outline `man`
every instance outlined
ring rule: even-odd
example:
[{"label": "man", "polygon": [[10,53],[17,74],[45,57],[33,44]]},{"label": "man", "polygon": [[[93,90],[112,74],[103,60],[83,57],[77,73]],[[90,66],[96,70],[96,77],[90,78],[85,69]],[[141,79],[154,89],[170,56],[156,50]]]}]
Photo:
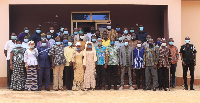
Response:
[{"label": "man", "polygon": [[47,46],[46,39],[42,39],[41,41],[42,45],[41,46],[37,48],[39,54],[38,55],[38,62],[39,66],[38,64],[39,73],[39,77],[38,90],[41,91],[42,87],[43,74],[45,74],[45,90],[50,91],[49,87],[50,83],[50,59],[49,54],[48,56],[49,50],[50,48]]},{"label": "man", "polygon": [[[45,39],[46,43],[46,46],[49,47],[50,47],[50,43],[47,41],[46,40],[46,35],[47,34],[43,33],[41,35],[41,40],[44,39]],[[38,42],[36,47],[38,48],[38,47],[42,46],[42,42],[40,41]]]},{"label": "man", "polygon": [[108,90],[112,89],[111,88],[111,78],[113,73],[114,90],[117,90],[117,82],[118,84],[117,80],[117,76],[119,61],[119,49],[115,44],[115,39],[113,38],[111,38],[111,43],[110,41],[111,46],[110,44],[106,49],[106,61],[107,61],[105,65],[107,66],[108,64],[107,74],[108,72]]},{"label": "man", "polygon": [[56,38],[58,35],[59,37],[61,33],[62,34],[64,30],[64,29],[63,25],[59,25],[59,33],[58,31]]},{"label": "man", "polygon": [[123,41],[126,37],[128,40],[131,40],[131,36],[128,31],[128,29],[129,28],[125,27],[123,32],[122,39]]},{"label": "man", "polygon": [[[83,42],[84,41],[88,41],[88,38],[86,34],[85,35],[81,29],[80,31],[79,29],[78,34],[76,34],[74,38],[74,42],[78,41],[80,38],[80,34],[84,34]],[[75,31],[77,31],[76,29]]]},{"label": "man", "polygon": [[120,33],[121,35],[120,29],[120,25],[118,23],[116,26],[116,29],[115,29],[119,36]]},{"label": "man", "polygon": [[55,39],[57,36],[56,32],[54,31],[54,27],[50,27],[49,30],[50,34],[51,34],[53,39]]},{"label": "man", "polygon": [[63,46],[66,47],[68,46],[68,36],[64,35],[63,40]]},{"label": "man", "polygon": [[156,91],[156,89],[158,86],[158,75],[156,66],[157,64],[157,50],[153,44],[153,39],[149,39],[149,46],[146,46],[145,48],[144,57],[144,61],[143,59],[144,63],[145,73],[146,85],[146,89],[144,90],[151,90],[151,86],[150,84],[151,80],[151,76],[152,74],[153,82],[153,91]]},{"label": "man", "polygon": [[176,79],[175,81],[176,77],[175,79],[176,76],[175,76],[177,64],[179,57],[178,48],[174,45],[174,41],[173,38],[171,38],[169,39],[169,43],[168,47],[170,50],[171,56],[172,58],[170,72],[170,77],[172,77],[171,81],[173,81],[169,83],[172,83],[169,85],[173,88],[175,88],[176,82],[175,83]]},{"label": "man", "polygon": [[85,48],[86,41],[83,41],[85,38],[84,34],[81,32],[79,34],[79,41],[74,42],[74,45],[78,42],[82,43],[81,44],[81,50],[83,51]]},{"label": "man", "polygon": [[48,41],[50,45],[50,49],[55,43],[55,40],[53,38],[52,40],[53,34],[49,32],[47,32],[47,40],[45,41]]},{"label": "man", "polygon": [[98,38],[101,38],[100,31],[98,30],[96,30],[95,34],[98,40]]},{"label": "man", "polygon": [[92,37],[91,42],[92,42],[94,47],[98,46],[97,39],[96,35],[92,35]]},{"label": "man", "polygon": [[102,87],[102,90],[105,90],[105,77],[106,79],[105,75],[106,76],[105,72],[106,74],[106,68],[107,68],[105,64],[106,63],[107,63],[105,59],[107,58],[105,58],[106,56],[106,47],[102,45],[102,41],[100,40],[96,41],[98,42],[98,46],[96,47],[95,47],[97,59],[97,66],[96,70],[97,74],[97,90],[101,89]]},{"label": "man", "polygon": [[21,40],[22,43],[24,40],[24,36],[27,36],[29,40],[31,36],[31,34],[29,34],[29,28],[28,27],[24,27],[24,32],[20,33],[17,37],[17,39]]},{"label": "man", "polygon": [[129,42],[129,46],[134,48],[132,49],[134,50],[135,49],[137,44],[138,40],[136,40],[136,34],[134,33],[132,33],[131,40]]},{"label": "man", "polygon": [[149,46],[149,42],[148,44],[149,39],[151,39],[151,37],[152,36],[148,35],[146,37],[147,42],[146,40],[142,45],[144,47]]},{"label": "man", "polygon": [[130,26],[130,34],[135,33],[135,31],[133,26]]},{"label": "man", "polygon": [[64,66],[65,81],[66,89],[68,90],[72,90],[74,75],[73,64],[72,60],[73,56],[72,58],[73,53],[75,50],[74,46],[73,48],[73,43],[71,38],[69,39],[68,40],[68,46],[64,48],[64,54],[66,61],[65,68]]},{"label": "man", "polygon": [[124,44],[122,40],[122,35],[120,33],[118,36],[118,41],[115,41],[115,45],[118,46],[119,49],[121,47],[124,46]]},{"label": "man", "polygon": [[31,40],[34,41],[35,45],[36,43],[35,48],[37,45],[37,44],[41,39],[41,28],[42,27],[38,26],[36,28],[36,34],[35,32],[32,36],[31,34],[30,40],[31,42]]},{"label": "man", "polygon": [[143,59],[145,51],[145,49],[146,48],[142,47],[142,43],[139,39],[137,42],[137,47],[133,50],[133,54],[132,58],[133,57],[132,61],[133,69],[135,69],[136,75],[136,80],[137,88],[135,89],[140,89],[140,78],[142,75],[142,88],[145,89],[145,71],[143,63],[144,63]]},{"label": "man", "polygon": [[159,67],[158,71],[159,85],[159,86],[160,91],[163,87],[165,91],[167,91],[169,86],[169,70],[171,63],[171,55],[170,51],[167,47],[165,38],[163,38],[161,43],[162,43],[160,47],[159,49],[158,47],[158,54],[159,52],[158,57],[158,69]]},{"label": "man", "polygon": [[105,34],[103,34],[102,45],[106,47],[110,45],[110,40],[107,33]]},{"label": "man", "polygon": [[161,38],[159,37],[158,36],[157,41],[156,48],[159,48],[161,45]]},{"label": "man", "polygon": [[182,62],[183,70],[184,86],[185,86],[184,90],[188,90],[187,79],[187,73],[189,67],[191,79],[190,82],[190,90],[196,90],[193,88],[194,80],[194,66],[196,66],[196,54],[197,52],[194,45],[192,44],[190,44],[190,39],[191,38],[187,37],[185,39],[185,43],[187,44],[182,45],[180,50],[180,54]]},{"label": "man", "polygon": [[16,47],[16,41],[17,37],[15,33],[13,33],[15,32],[11,33],[11,40],[7,41],[5,45],[4,51],[5,57],[6,55],[7,65],[7,88],[10,89],[11,80],[12,70],[10,68],[10,53],[12,50],[12,49]]},{"label": "man", "polygon": [[91,41],[91,36],[94,35],[95,35],[95,29],[92,25],[92,27],[90,27],[90,31],[91,32],[87,33],[88,41]]},{"label": "man", "polygon": [[143,25],[140,25],[139,28],[140,31],[136,33],[137,37],[137,40],[141,40],[143,44],[145,41],[147,41],[146,38],[146,36],[149,34],[145,32],[144,29]]},{"label": "man", "polygon": [[121,74],[121,82],[119,90],[122,90],[124,86],[124,79],[125,69],[128,69],[129,83],[129,89],[131,90],[135,89],[132,87],[132,73],[131,71],[132,67],[131,69],[132,63],[132,57],[133,51],[132,47],[131,47],[128,45],[129,41],[126,37],[124,40],[124,47],[123,45],[120,49],[120,55],[119,59],[120,58]]}]

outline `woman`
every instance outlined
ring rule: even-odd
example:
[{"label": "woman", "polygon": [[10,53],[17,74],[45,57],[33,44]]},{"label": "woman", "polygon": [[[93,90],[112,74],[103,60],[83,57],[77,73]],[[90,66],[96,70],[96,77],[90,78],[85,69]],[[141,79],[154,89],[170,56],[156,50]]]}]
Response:
[{"label": "woman", "polygon": [[93,91],[96,85],[95,76],[95,70],[96,72],[95,65],[96,60],[97,62],[96,51],[92,43],[93,42],[88,41],[87,43],[86,41],[85,49],[83,55],[84,53],[83,66],[85,70],[84,79],[84,86],[85,90],[89,90],[87,89],[92,88]]},{"label": "woman", "polygon": [[36,68],[38,64],[37,60],[38,52],[36,48],[34,48],[35,44],[34,41],[29,41],[28,45],[29,45],[30,48],[25,51],[24,58],[25,65],[27,73],[27,77],[26,81],[25,90],[34,91],[38,90],[37,79],[37,72]]},{"label": "woman", "polygon": [[27,49],[31,48],[28,46],[28,40],[29,42],[28,36],[25,35],[24,38],[24,42],[22,42],[22,47]]},{"label": "woman", "polygon": [[14,90],[23,91],[25,88],[25,82],[26,78],[24,69],[25,69],[25,65],[23,59],[24,61],[24,54],[26,50],[25,48],[22,48],[21,42],[20,40],[16,40],[16,48],[13,48],[13,49],[10,54],[10,69],[14,71],[13,72],[11,83],[11,87],[10,88]]},{"label": "woman", "polygon": [[81,48],[81,44],[82,43],[78,42],[76,44],[76,51],[74,51],[72,60],[74,68],[74,77],[72,90],[81,90],[83,87],[83,79],[84,75],[83,62],[83,53],[80,48]]}]

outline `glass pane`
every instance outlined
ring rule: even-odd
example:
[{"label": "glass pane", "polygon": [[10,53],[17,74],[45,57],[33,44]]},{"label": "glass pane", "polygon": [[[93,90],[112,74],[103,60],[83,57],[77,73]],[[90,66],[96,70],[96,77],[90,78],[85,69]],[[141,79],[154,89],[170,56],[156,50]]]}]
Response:
[{"label": "glass pane", "polygon": [[90,20],[90,14],[88,13],[72,13],[72,20]]},{"label": "glass pane", "polygon": [[99,30],[99,28],[105,28],[106,30],[107,24],[97,24],[97,30]]},{"label": "glass pane", "polygon": [[109,20],[109,13],[92,13],[92,20]]},{"label": "glass pane", "polygon": [[74,29],[75,27],[76,29],[76,22],[73,22],[73,31]]},{"label": "glass pane", "polygon": [[86,34],[86,33],[90,32],[90,27],[93,26],[94,28],[95,24],[94,22],[78,22],[77,25],[78,28],[82,27],[80,28],[82,28],[84,33]]}]

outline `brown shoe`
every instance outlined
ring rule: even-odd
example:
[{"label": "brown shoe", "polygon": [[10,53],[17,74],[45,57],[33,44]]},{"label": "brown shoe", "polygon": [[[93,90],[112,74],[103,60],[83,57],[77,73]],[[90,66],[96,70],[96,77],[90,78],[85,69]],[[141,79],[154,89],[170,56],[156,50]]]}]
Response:
[{"label": "brown shoe", "polygon": [[53,89],[56,91],[58,91],[58,89]]},{"label": "brown shoe", "polygon": [[59,90],[64,91],[64,89],[62,88]]}]

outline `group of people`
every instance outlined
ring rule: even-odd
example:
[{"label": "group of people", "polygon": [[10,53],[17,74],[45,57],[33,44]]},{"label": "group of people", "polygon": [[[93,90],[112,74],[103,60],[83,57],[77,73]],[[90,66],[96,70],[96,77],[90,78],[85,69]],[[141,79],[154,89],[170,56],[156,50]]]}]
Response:
[{"label": "group of people", "polygon": [[[120,25],[116,25],[116,29],[112,29],[110,24],[108,24],[106,30],[101,33],[92,26],[89,33],[84,33],[83,28],[75,28],[72,35],[68,32],[68,28],[64,28],[61,24],[59,28],[59,32],[55,32],[53,27],[49,27],[49,32],[45,33],[41,33],[41,27],[37,25],[35,34],[30,35],[28,27],[25,27],[23,32],[18,35],[14,33],[11,34],[11,39],[5,45],[4,53],[7,58],[7,84],[9,89],[21,91],[26,90],[33,91],[37,90],[41,92],[43,80],[45,79],[45,90],[50,91],[49,87],[50,83],[50,77],[53,75],[53,87],[54,91],[63,90],[65,85],[67,90],[103,90],[107,89],[110,90],[113,82],[114,86],[114,90],[123,90],[125,84],[124,79],[126,73],[128,73],[129,85],[130,90],[138,89],[151,90],[151,76],[153,79],[153,91],[164,89],[166,92],[169,88],[169,78],[172,77],[170,86],[175,88],[176,84],[176,79],[175,75],[177,64],[179,57],[179,52],[181,57],[183,69],[183,74],[185,90],[188,90],[187,79],[187,72],[189,67],[191,77],[190,90],[194,90],[193,86],[194,82],[194,67],[196,64],[196,50],[194,45],[190,44],[190,37],[185,38],[185,44],[181,46],[180,53],[174,43],[173,38],[169,38],[168,42],[165,38],[157,38],[156,43],[148,33],[144,31],[143,25],[139,25],[139,31],[135,33],[134,27],[126,28],[120,31]],[[133,71],[136,75],[136,83],[137,87],[133,89]],[[118,70],[120,70],[120,88],[117,87],[118,83]],[[142,86],[140,86],[140,77],[142,77]],[[53,69],[53,73],[52,75],[50,70]],[[108,86],[106,88],[106,78]]]}]

